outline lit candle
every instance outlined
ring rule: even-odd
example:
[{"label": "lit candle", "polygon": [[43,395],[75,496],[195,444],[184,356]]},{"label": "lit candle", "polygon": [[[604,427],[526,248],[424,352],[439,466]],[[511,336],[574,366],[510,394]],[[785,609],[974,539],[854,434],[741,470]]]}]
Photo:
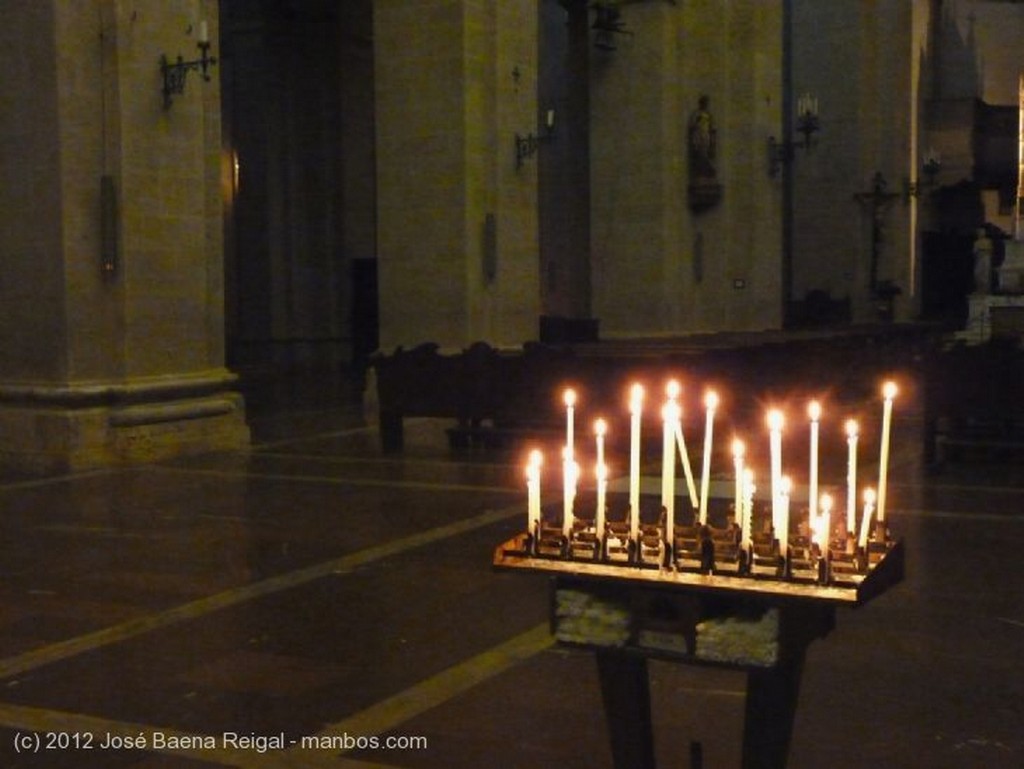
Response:
[{"label": "lit candle", "polygon": [[538,535],[541,517],[540,484],[540,470],[543,459],[542,453],[535,449],[530,452],[526,471],[528,496],[528,533]]},{"label": "lit candle", "polygon": [[[689,459],[684,436],[682,429],[681,414],[681,408],[677,407],[676,416],[674,427],[677,446],[680,454],[686,482],[691,504],[696,510],[699,506],[699,502],[694,477]],[[679,391],[678,382],[674,390],[677,397]]]},{"label": "lit candle", "polygon": [[754,473],[749,467],[743,471],[743,479],[744,491],[742,531],[742,543],[744,547],[749,549],[752,537],[752,522],[753,500],[756,489],[754,481]]},{"label": "lit candle", "polygon": [[821,495],[820,502],[820,513],[815,521],[817,540],[821,553],[823,557],[827,554],[831,528],[831,511],[833,503],[830,495],[826,493]]},{"label": "lit candle", "polygon": [[868,487],[864,492],[864,505],[859,538],[859,546],[863,549],[867,547],[870,522],[876,499],[875,491]]},{"label": "lit candle", "polygon": [[608,471],[603,462],[599,462],[596,466],[595,471],[597,487],[597,505],[595,515],[595,520],[596,534],[599,540],[603,540],[605,534],[606,504],[606,495]]},{"label": "lit candle", "polygon": [[880,524],[885,522],[886,506],[887,474],[889,455],[889,449],[893,401],[897,391],[896,383],[889,381],[883,386],[883,395],[884,399],[878,488],[877,505],[877,519]]},{"label": "lit candle", "polygon": [[604,440],[607,430],[607,424],[604,419],[598,418],[594,424],[594,430],[596,441],[596,449],[597,465],[604,465]]},{"label": "lit candle", "polygon": [[706,421],[702,462],[701,488],[699,502],[699,517],[701,525],[707,524],[708,499],[710,478],[710,470],[713,440],[713,430],[715,414],[718,403],[718,395],[713,391],[708,391],[705,396],[704,401],[706,409]]},{"label": "lit candle", "polygon": [[790,496],[792,489],[792,480],[787,476],[783,476],[780,480],[779,492],[780,520],[776,535],[779,541],[781,554],[785,559],[788,555],[789,523],[789,516]]},{"label": "lit candle", "polygon": [[732,442],[732,450],[734,465],[735,484],[734,495],[734,507],[737,524],[743,527],[745,514],[743,497],[744,489],[744,462],[745,446],[742,440],[738,438],[734,438]]},{"label": "lit candle", "polygon": [[809,517],[811,521],[815,520],[818,510],[818,468],[819,422],[822,410],[819,401],[810,401],[808,408],[808,415],[810,419],[810,456],[809,479]]},{"label": "lit candle", "polygon": [[847,530],[848,536],[853,537],[856,533],[856,487],[857,463],[858,423],[850,418],[845,424],[848,447],[847,492]]},{"label": "lit candle", "polygon": [[773,409],[768,412],[767,418],[770,438],[770,475],[772,506],[772,516],[773,526],[778,530],[780,523],[779,519],[781,514],[779,497],[782,475],[781,444],[781,433],[783,422],[783,416],[780,410]]},{"label": "lit candle", "polygon": [[629,495],[630,517],[630,538],[635,541],[639,533],[640,487],[640,448],[641,420],[644,389],[641,384],[634,384],[631,389],[630,400],[631,426],[630,455],[630,480]]},{"label": "lit candle", "polygon": [[576,402],[576,392],[572,389],[566,389],[563,398],[566,409],[566,439],[567,459],[572,460],[574,457],[574,406]]},{"label": "lit candle", "polygon": [[662,408],[663,426],[662,477],[661,503],[666,512],[666,533],[673,531],[674,519],[675,473],[675,427],[679,419],[679,407],[675,400],[670,396]]},{"label": "lit candle", "polygon": [[576,494],[576,486],[579,475],[579,465],[571,458],[567,446],[563,452],[563,473],[564,477],[563,496],[563,533],[567,538],[571,536],[574,520],[574,502]]}]

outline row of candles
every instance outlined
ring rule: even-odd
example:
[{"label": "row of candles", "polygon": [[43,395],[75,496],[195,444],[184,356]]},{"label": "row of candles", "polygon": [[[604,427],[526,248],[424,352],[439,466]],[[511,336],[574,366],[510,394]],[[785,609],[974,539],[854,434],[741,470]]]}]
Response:
[{"label": "row of candles", "polygon": [[[701,526],[707,523],[714,427],[719,398],[713,390],[704,394],[706,416],[699,491],[691,466],[682,426],[679,383],[673,379],[666,385],[666,399],[661,411],[663,426],[661,496],[666,532],[675,531],[676,461],[680,457],[689,499]],[[846,536],[856,536],[859,548],[867,547],[872,518],[884,528],[886,509],[886,494],[893,402],[898,389],[891,380],[882,387],[883,405],[877,492],[871,487],[864,489],[862,514],[858,534],[856,489],[859,424],[853,419],[846,420],[845,427],[848,449],[847,469]],[[787,556],[792,479],[783,473],[782,452],[783,413],[777,409],[770,409],[766,419],[769,437],[771,507],[773,525],[783,557]],[[833,500],[828,493],[819,494],[818,476],[821,404],[811,400],[807,410],[810,438],[810,460],[808,478],[809,526],[822,553],[826,552],[832,527]],[[575,391],[569,388],[563,393],[566,412],[566,441],[562,451],[563,477],[563,536],[571,537],[574,525],[574,506],[581,470],[575,456]],[[640,491],[640,437],[644,395],[644,386],[635,383],[630,392],[629,539],[636,541],[639,531]],[[741,531],[741,543],[747,548],[751,541],[753,498],[756,491],[753,470],[745,464],[746,445],[740,438],[734,438],[731,444],[735,477],[734,502],[735,520]],[[596,492],[595,530],[599,540],[605,537],[608,467],[605,461],[606,421],[598,418],[593,425],[596,444],[595,484]],[[543,456],[539,450],[532,450],[527,465],[528,531],[538,531],[541,519],[540,478]]]}]

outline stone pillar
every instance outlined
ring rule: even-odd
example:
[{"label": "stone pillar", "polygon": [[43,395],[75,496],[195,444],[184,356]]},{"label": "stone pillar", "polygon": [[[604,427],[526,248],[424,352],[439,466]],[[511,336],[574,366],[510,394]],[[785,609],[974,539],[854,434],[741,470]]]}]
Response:
[{"label": "stone pillar", "polygon": [[195,70],[187,75],[185,91],[164,105],[159,57],[196,59],[199,24],[205,20],[217,56],[217,0],[67,3],[56,0],[19,0],[0,8],[0,40],[8,76],[0,81],[0,103],[17,106],[0,111],[0,249],[5,269],[0,280],[0,462],[35,471],[74,470],[117,462],[152,459],[192,451],[245,446],[248,441],[243,404],[224,365],[220,107],[217,71],[207,83]]},{"label": "stone pillar", "polygon": [[515,346],[536,337],[539,314],[536,157],[516,164],[515,135],[537,134],[537,3],[533,0],[426,0],[414,3],[397,0],[378,0],[374,7],[374,32],[377,136],[377,220],[381,350],[389,352],[396,346],[432,342],[454,350],[481,339],[500,346]]}]

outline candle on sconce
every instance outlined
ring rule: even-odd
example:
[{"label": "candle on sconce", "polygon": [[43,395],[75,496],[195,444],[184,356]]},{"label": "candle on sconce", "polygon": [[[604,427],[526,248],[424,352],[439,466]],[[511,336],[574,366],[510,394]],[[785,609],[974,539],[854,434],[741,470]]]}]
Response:
[{"label": "candle on sconce", "polygon": [[607,467],[601,461],[596,466],[595,471],[597,490],[597,499],[595,515],[595,521],[596,535],[599,541],[603,540],[605,535],[606,511],[606,498],[608,471]]},{"label": "candle on sconce", "polygon": [[853,537],[856,532],[856,506],[857,447],[858,441],[858,424],[854,419],[848,419],[845,424],[848,448],[847,485],[847,530],[848,536]]},{"label": "candle on sconce", "polygon": [[532,534],[539,533],[541,517],[540,482],[541,467],[543,462],[543,455],[539,450],[535,449],[530,452],[526,470],[528,498],[528,532]]},{"label": "candle on sconce", "polygon": [[208,25],[206,19],[199,21],[198,34],[198,42],[201,44],[206,44],[209,42]]},{"label": "candle on sconce", "polygon": [[809,477],[809,495],[808,499],[810,520],[814,521],[818,512],[818,470],[819,426],[822,410],[819,402],[813,399],[808,406],[808,414],[810,421],[810,454]]},{"label": "candle on sconce", "polygon": [[705,396],[704,401],[706,409],[706,420],[702,461],[701,487],[699,501],[699,519],[702,526],[707,523],[708,500],[710,477],[710,469],[713,441],[713,430],[715,414],[719,402],[717,394],[713,391],[708,391]]},{"label": "candle on sconce", "polygon": [[744,504],[744,464],[745,446],[742,440],[738,438],[734,438],[732,442],[732,451],[734,466],[735,487],[734,490],[734,507],[736,522],[742,529],[745,515]]},{"label": "candle on sconce", "polygon": [[864,492],[864,505],[858,544],[861,549],[865,549],[868,543],[869,527],[876,500],[876,494],[873,489],[867,488]]},{"label": "candle on sconce", "polygon": [[883,412],[880,459],[878,482],[877,507],[877,519],[880,524],[884,524],[886,511],[887,474],[889,458],[889,449],[893,403],[898,388],[894,382],[890,381],[883,386]]},{"label": "candle on sconce", "polygon": [[831,512],[833,504],[831,495],[827,494],[821,494],[819,506],[820,512],[815,521],[815,526],[816,540],[819,546],[823,558],[828,550],[831,528]]},{"label": "candle on sconce", "polygon": [[630,412],[631,416],[630,429],[630,473],[629,496],[630,520],[630,539],[635,541],[639,535],[640,489],[640,449],[641,421],[644,392],[643,386],[635,383],[630,390]]},{"label": "candle on sconce", "polygon": [[782,476],[780,480],[779,489],[779,499],[780,515],[779,526],[776,532],[780,547],[780,552],[783,558],[788,558],[790,496],[792,491],[792,480],[787,476]]},{"label": "candle on sconce", "polygon": [[780,524],[781,507],[779,499],[782,476],[782,467],[781,450],[782,446],[781,435],[783,420],[782,412],[776,409],[768,411],[767,420],[769,429],[770,447],[770,487],[772,503],[772,517],[773,525],[778,531]]}]

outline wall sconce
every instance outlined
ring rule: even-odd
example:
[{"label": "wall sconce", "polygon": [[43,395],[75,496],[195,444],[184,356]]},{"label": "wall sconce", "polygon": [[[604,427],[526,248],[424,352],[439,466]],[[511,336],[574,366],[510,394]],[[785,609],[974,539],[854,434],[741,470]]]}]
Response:
[{"label": "wall sconce", "polygon": [[554,120],[555,114],[553,109],[549,109],[546,114],[545,125],[545,132],[541,135],[536,135],[532,132],[525,136],[515,133],[515,145],[516,165],[517,171],[522,165],[524,160],[536,154],[542,144],[552,140],[554,136]]},{"label": "wall sconce", "polygon": [[217,59],[209,55],[210,44],[208,36],[207,22],[204,20],[199,23],[198,41],[197,46],[201,52],[201,58],[193,61],[184,61],[180,53],[174,63],[168,61],[166,55],[161,55],[160,66],[163,82],[162,91],[165,108],[170,108],[172,96],[176,94],[183,95],[187,73],[191,70],[199,70],[203,79],[208,82],[210,78],[208,70],[217,63]]},{"label": "wall sconce", "polygon": [[[924,178],[924,186],[929,189],[935,185],[938,174],[941,169],[941,158],[939,154],[929,149],[926,154],[925,159],[922,165],[921,173]],[[905,192],[904,196],[906,200],[919,197],[922,191],[920,182],[907,180],[905,178],[904,182]]]},{"label": "wall sconce", "polygon": [[768,136],[769,173],[771,177],[775,177],[784,163],[791,161],[795,157],[795,148],[800,147],[810,152],[815,143],[813,137],[820,129],[817,98],[809,94],[804,94],[798,97],[795,131],[803,135],[802,142],[791,142],[777,141],[774,136]]},{"label": "wall sconce", "polygon": [[934,185],[942,166],[940,154],[930,149],[926,152],[926,157],[922,167],[922,171],[924,175],[926,184],[930,187]]}]

